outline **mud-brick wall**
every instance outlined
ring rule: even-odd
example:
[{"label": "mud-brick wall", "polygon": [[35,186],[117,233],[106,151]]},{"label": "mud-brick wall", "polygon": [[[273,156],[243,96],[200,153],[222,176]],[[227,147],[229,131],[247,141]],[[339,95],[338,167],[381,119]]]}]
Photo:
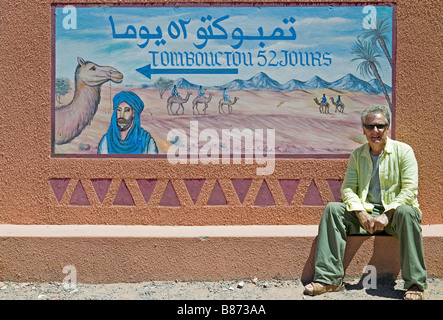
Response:
[{"label": "mud-brick wall", "polygon": [[[277,159],[274,174],[267,176],[257,176],[255,165],[170,165],[166,159],[111,159],[55,158],[51,156],[51,5],[56,1],[46,0],[1,0],[0,5],[0,129],[0,224],[77,224],[184,225],[317,224],[326,203],[339,197],[337,192],[346,169],[347,159]],[[423,224],[443,224],[442,195],[441,100],[442,68],[441,55],[442,23],[442,2],[438,0],[398,0],[397,4],[395,73],[396,123],[395,138],[412,146],[418,160],[420,171],[419,199],[423,213]],[[90,3],[112,3],[112,1],[75,1],[71,4]]]}]

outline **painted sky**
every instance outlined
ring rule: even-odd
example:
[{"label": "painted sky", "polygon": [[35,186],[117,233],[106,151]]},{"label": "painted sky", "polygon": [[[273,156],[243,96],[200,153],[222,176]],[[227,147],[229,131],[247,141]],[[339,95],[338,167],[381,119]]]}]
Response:
[{"label": "painted sky", "polygon": [[[256,56],[259,50],[276,51],[282,59],[281,52],[285,50],[301,52],[328,52],[332,60],[331,66],[291,66],[281,67],[239,66],[239,75],[185,75],[186,79],[196,84],[213,85],[221,85],[235,79],[247,79],[260,72],[264,72],[281,83],[294,79],[305,81],[316,75],[328,81],[334,81],[349,73],[366,80],[357,70],[358,61],[352,61],[351,47],[359,35],[364,31],[363,20],[368,14],[363,12],[363,6],[311,6],[287,6],[283,7],[123,7],[76,7],[77,29],[64,29],[63,22],[68,13],[63,13],[63,7],[57,7],[55,11],[55,33],[56,77],[66,77],[72,79],[78,56],[101,65],[112,65],[125,75],[124,85],[152,84],[160,75],[156,75],[150,80],[134,70],[153,62],[149,51],[187,52],[235,52],[231,45],[237,44],[238,40],[232,39],[234,29],[238,28],[246,35],[258,35],[258,28],[262,28],[264,35],[271,35],[276,28],[280,28],[289,36],[289,26],[295,27],[296,40],[277,39],[265,41],[262,49],[258,40],[245,41],[237,51],[250,52]],[[139,32],[141,27],[146,27],[152,35],[156,32],[157,27],[161,28],[164,45],[157,46],[152,38],[145,48],[138,47],[146,41],[139,38],[133,39],[114,39],[109,16],[114,20],[116,33],[122,34],[130,24]],[[228,34],[228,39],[209,39],[205,47],[200,50],[195,47],[203,41],[197,38],[198,28],[208,28],[214,20],[229,15],[220,25]],[[183,39],[183,32],[175,39],[171,38],[167,28],[173,20],[179,25],[179,19],[190,22],[186,24],[187,38]],[[386,59],[380,50],[380,73],[384,82],[392,87],[392,71]],[[393,7],[377,6],[377,19],[387,18],[392,25]],[[392,56],[392,34],[388,34],[388,47]],[[295,18],[293,23],[284,23],[283,19]],[[167,75],[168,78],[177,79],[183,75]],[[212,16],[212,20],[201,21],[202,17],[206,18]],[[214,29],[214,34],[221,34],[218,30]],[[172,33],[178,35],[177,31],[171,29]]]}]

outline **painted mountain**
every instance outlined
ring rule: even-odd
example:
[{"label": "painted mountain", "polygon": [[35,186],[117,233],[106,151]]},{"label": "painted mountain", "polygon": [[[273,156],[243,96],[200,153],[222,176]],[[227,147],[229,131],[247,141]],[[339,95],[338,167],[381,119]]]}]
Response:
[{"label": "painted mountain", "polygon": [[[264,90],[287,91],[297,90],[324,89],[346,90],[353,91],[361,91],[370,94],[382,94],[383,92],[381,87],[378,82],[374,79],[368,82],[358,78],[350,73],[335,81],[329,82],[317,76],[315,76],[307,81],[301,81],[294,79],[282,84],[271,78],[264,72],[260,72],[248,80],[244,80],[236,79],[224,85],[210,87],[202,86],[206,90],[222,90],[225,88],[229,91],[252,90]],[[180,78],[174,82],[176,86],[181,89],[198,89],[200,86],[189,82],[184,78]],[[385,84],[385,86],[388,92],[392,92],[392,88]]]}]

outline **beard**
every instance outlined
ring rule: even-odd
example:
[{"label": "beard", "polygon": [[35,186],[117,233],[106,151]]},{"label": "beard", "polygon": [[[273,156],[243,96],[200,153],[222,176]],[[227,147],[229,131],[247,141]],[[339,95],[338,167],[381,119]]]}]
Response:
[{"label": "beard", "polygon": [[128,129],[131,126],[133,118],[132,120],[132,118],[128,120],[124,118],[120,118],[118,119],[117,120],[117,126],[119,130],[120,131],[124,131]]}]

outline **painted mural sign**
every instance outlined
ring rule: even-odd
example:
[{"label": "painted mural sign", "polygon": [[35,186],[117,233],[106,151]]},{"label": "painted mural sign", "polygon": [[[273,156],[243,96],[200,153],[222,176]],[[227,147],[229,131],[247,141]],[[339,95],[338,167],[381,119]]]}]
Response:
[{"label": "painted mural sign", "polygon": [[107,157],[141,155],[157,157],[203,154],[213,157],[244,155],[256,152],[273,153],[278,157],[317,156],[340,157],[349,155],[351,151],[365,141],[360,124],[360,112],[372,104],[388,105],[393,111],[395,99],[393,92],[395,41],[394,36],[395,6],[387,4],[374,6],[356,5],[308,5],[236,6],[227,6],[85,6],[53,6],[53,75],[52,146],[53,156],[68,156]]}]

